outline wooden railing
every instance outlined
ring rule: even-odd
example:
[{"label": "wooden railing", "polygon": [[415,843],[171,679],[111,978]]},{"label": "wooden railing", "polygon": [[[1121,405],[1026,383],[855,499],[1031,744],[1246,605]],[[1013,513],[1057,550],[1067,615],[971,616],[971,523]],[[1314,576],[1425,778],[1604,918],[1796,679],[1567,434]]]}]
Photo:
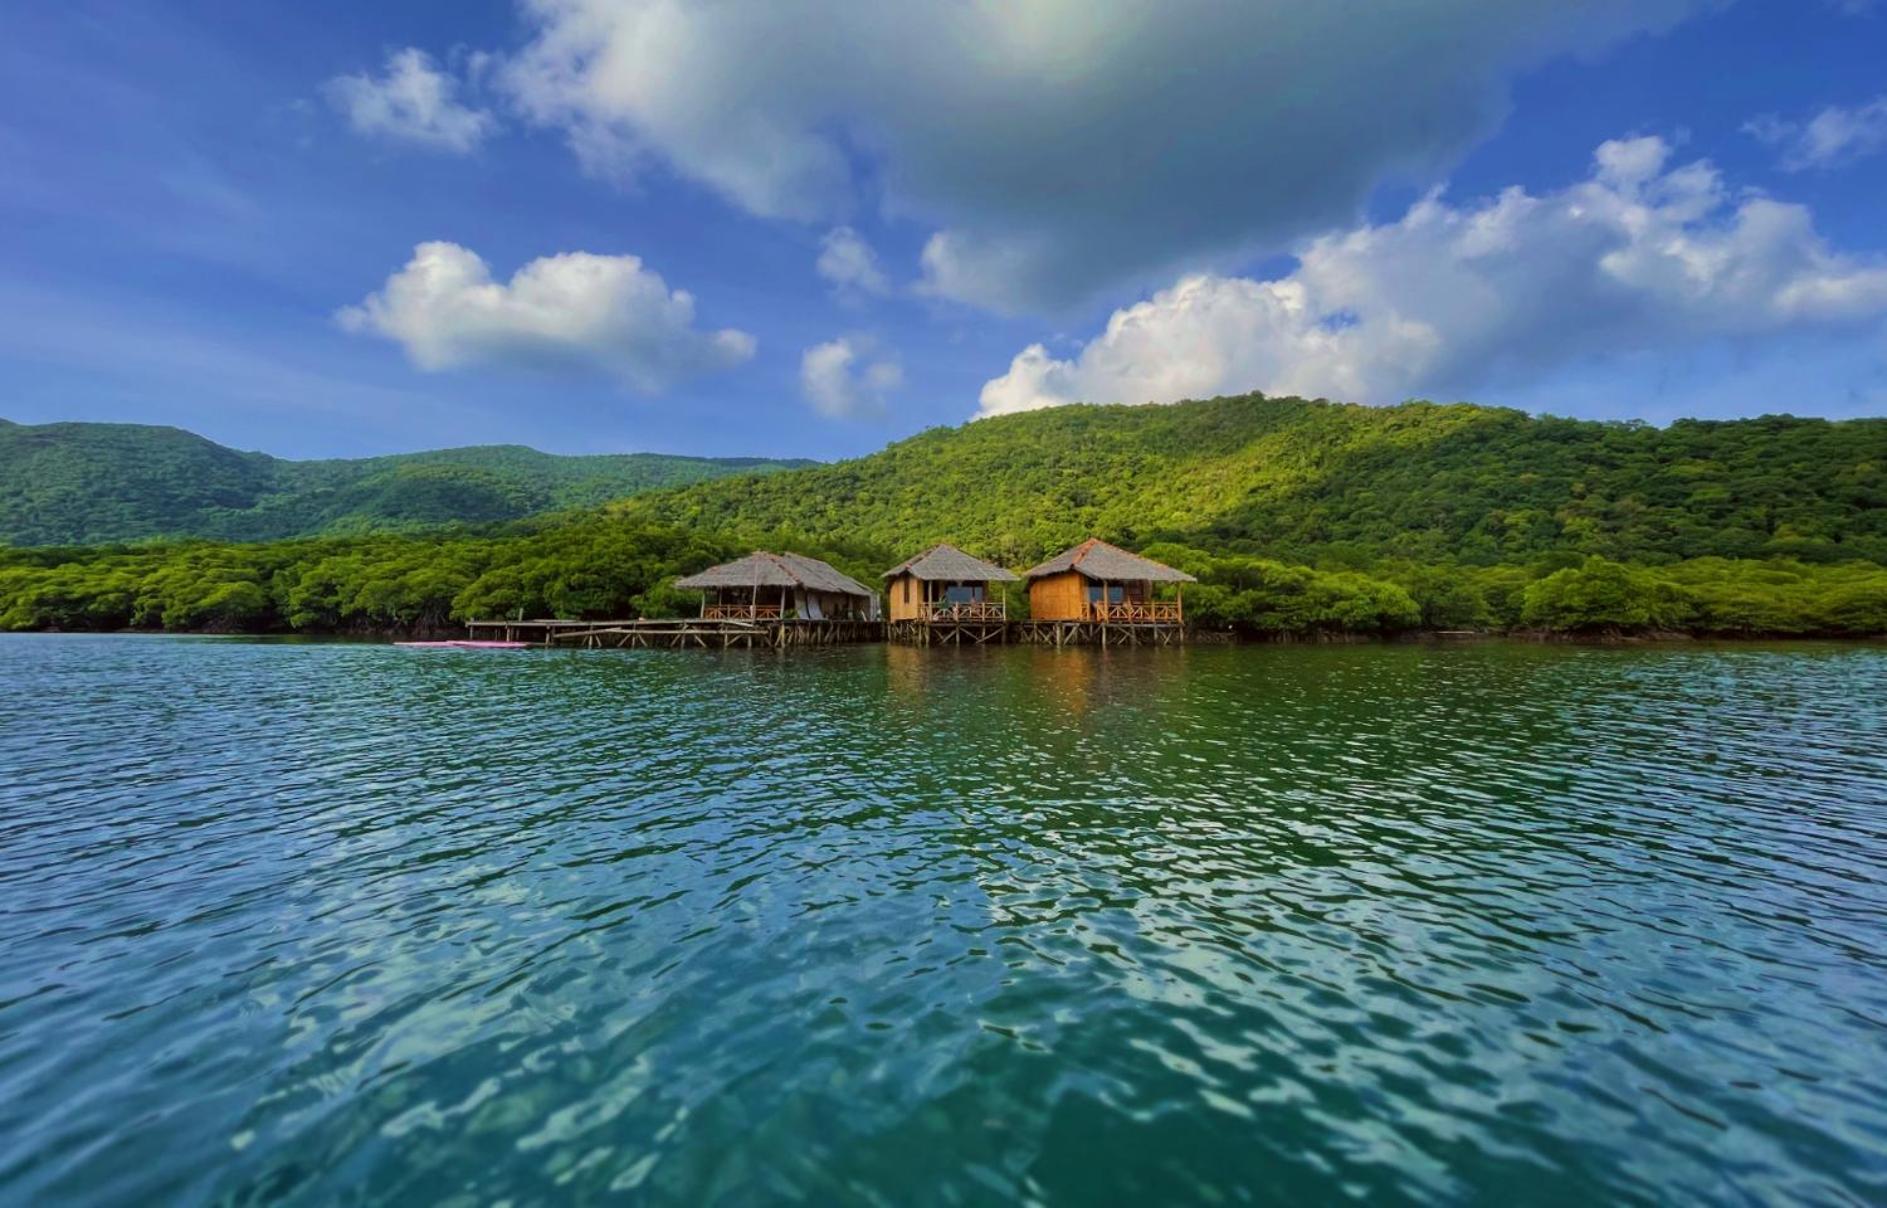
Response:
[{"label": "wooden railing", "polygon": [[782,615],[782,606],[775,604],[706,604],[701,615],[702,619],[711,620],[779,620]]},{"label": "wooden railing", "polygon": [[930,620],[944,622],[1000,622],[1006,620],[1006,605],[999,601],[968,601],[964,602],[942,603],[933,605],[930,612]]},{"label": "wooden railing", "polygon": [[1175,601],[1115,602],[1095,601],[1090,606],[1094,620],[1105,623],[1179,623],[1182,619],[1181,604]]}]

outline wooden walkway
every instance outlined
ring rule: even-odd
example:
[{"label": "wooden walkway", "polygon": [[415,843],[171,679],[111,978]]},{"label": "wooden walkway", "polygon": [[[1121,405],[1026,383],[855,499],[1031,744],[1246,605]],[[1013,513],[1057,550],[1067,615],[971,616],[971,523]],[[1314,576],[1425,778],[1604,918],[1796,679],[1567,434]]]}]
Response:
[{"label": "wooden walkway", "polygon": [[684,648],[713,649],[815,646],[882,640],[885,626],[880,621],[728,618],[681,618],[586,621],[535,620],[531,621],[475,621],[466,623],[471,635],[503,633],[505,640],[525,640],[590,648]]},{"label": "wooden walkway", "polygon": [[636,623],[632,621],[585,621],[550,619],[500,619],[496,620],[473,620],[465,622],[469,638],[476,639],[514,641],[540,641],[545,645],[550,645],[559,633],[596,627]]},{"label": "wooden walkway", "polygon": [[472,621],[465,623],[470,637],[596,648],[783,648],[887,640],[923,646],[978,646],[1016,642],[1054,646],[1176,646],[1186,643],[1185,625],[1169,621],[1015,621],[969,618],[886,621],[777,619],[745,616],[583,621],[545,619]]}]

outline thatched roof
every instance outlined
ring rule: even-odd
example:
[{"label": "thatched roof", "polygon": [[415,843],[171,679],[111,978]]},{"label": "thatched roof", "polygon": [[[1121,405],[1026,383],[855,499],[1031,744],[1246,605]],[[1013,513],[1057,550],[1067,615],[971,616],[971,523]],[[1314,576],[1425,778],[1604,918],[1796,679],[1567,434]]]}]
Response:
[{"label": "thatched roof", "polygon": [[830,593],[870,597],[874,595],[873,591],[823,561],[794,553],[776,554],[764,551],[757,551],[745,557],[712,567],[676,581],[675,587],[691,590],[750,587],[797,588]]},{"label": "thatched roof", "polygon": [[892,579],[907,573],[921,580],[964,582],[1014,582],[1018,577],[1003,568],[969,555],[949,544],[940,544],[884,573],[883,578]]},{"label": "thatched roof", "polygon": [[1091,580],[1114,581],[1197,582],[1194,576],[1092,538],[1024,572],[1024,580],[1066,572],[1072,570]]}]

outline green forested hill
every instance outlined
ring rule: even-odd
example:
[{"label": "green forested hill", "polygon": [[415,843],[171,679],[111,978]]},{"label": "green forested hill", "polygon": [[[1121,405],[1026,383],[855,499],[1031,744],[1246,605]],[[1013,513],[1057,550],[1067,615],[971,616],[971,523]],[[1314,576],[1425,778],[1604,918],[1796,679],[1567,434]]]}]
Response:
[{"label": "green forested hill", "polygon": [[694,458],[653,454],[557,456],[518,446],[485,446],[362,459],[291,461],[231,449],[177,428],[122,424],[65,423],[27,426],[0,421],[0,543],[25,546],[111,542],[159,536],[189,536],[248,541],[317,534],[401,530],[449,524],[511,520],[550,509],[593,506],[652,488],[669,487],[730,475],[811,465],[804,461]]},{"label": "green forested hill", "polygon": [[[852,462],[689,485],[485,530],[346,534],[261,543],[186,541],[130,547],[0,549],[0,629],[441,630],[464,618],[507,616],[617,617],[693,611],[699,598],[672,588],[674,578],[759,545],[814,553],[863,580],[942,539],[1017,569],[1091,534],[1134,546],[1200,578],[1186,593],[1187,617],[1202,626],[1256,634],[1390,633],[1416,628],[1851,636],[1887,634],[1887,419],[1831,421],[1783,417],[1652,426],[1555,420],[1467,405],[1372,408],[1251,396],[1161,407],[1067,407],[928,432]],[[83,512],[87,534],[149,511],[336,530],[496,517],[621,493],[623,481],[578,467],[633,459],[556,459],[518,449],[476,449],[354,463],[278,463],[168,431],[163,438],[190,473],[169,473],[151,441],[130,441],[149,464],[92,493],[122,511]]]},{"label": "green forested hill", "polygon": [[723,531],[840,537],[909,552],[944,539],[1016,566],[1094,534],[1130,544],[1168,542],[1298,561],[1366,565],[1392,559],[1479,564],[1529,563],[1549,555],[1594,555],[1652,563],[1704,556],[1887,560],[1887,418],[1840,421],[1778,417],[1726,422],[1681,421],[1668,427],[1537,418],[1510,409],[1419,403],[1383,408],[1247,396],[1165,406],[1069,407],[997,418],[922,434],[871,456],[754,482],[701,484],[626,501],[617,510],[636,518]]}]

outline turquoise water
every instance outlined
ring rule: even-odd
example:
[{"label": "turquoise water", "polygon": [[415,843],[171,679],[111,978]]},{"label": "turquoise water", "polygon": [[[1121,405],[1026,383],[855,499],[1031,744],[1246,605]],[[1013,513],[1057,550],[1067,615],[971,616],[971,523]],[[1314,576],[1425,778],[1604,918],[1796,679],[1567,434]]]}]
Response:
[{"label": "turquoise water", "polygon": [[198,639],[75,637],[0,638],[0,1202],[629,1202],[826,1204],[1379,1202],[1872,1201],[1887,1199],[1887,651],[1879,647],[1189,649],[1185,651],[456,652]]}]

